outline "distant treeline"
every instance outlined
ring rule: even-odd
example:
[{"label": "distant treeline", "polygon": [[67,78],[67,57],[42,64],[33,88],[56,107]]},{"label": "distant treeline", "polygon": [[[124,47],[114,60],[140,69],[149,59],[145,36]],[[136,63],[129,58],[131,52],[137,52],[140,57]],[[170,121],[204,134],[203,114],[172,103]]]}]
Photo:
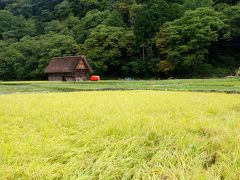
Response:
[{"label": "distant treeline", "polygon": [[229,75],[240,66],[240,2],[236,0],[0,0],[0,80],[16,80],[39,79],[44,78],[44,69],[53,57],[83,54],[87,56],[96,74],[111,78],[120,77],[152,78],[183,77],[212,77]]}]

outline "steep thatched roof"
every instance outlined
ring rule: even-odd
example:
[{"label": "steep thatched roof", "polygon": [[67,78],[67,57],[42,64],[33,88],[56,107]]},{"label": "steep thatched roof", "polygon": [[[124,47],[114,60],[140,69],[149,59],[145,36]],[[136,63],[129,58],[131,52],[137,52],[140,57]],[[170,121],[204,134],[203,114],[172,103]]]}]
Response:
[{"label": "steep thatched roof", "polygon": [[51,60],[49,64],[45,70],[45,73],[70,73],[75,71],[76,67],[80,61],[80,60],[84,60],[83,61],[87,68],[90,73],[93,73],[93,71],[87,60],[85,56],[72,56],[70,57],[61,57],[55,58],[52,60]]}]

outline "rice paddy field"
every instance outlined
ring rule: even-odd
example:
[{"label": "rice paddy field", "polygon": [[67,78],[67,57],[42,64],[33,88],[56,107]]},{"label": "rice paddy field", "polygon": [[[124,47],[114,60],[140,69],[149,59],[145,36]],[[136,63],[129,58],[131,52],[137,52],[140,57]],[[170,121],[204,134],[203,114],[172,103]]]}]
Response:
[{"label": "rice paddy field", "polygon": [[213,92],[240,93],[240,78],[226,78],[224,79],[184,79],[162,80],[130,80],[105,80],[97,82],[83,81],[85,82],[59,82],[37,81],[12,81],[6,82],[0,81],[0,94],[22,93],[45,92],[68,92],[85,91],[122,90],[151,90],[172,91],[176,91]]},{"label": "rice paddy field", "polygon": [[154,91],[139,90],[137,91],[118,91],[38,93],[24,94],[0,94],[0,179],[114,179],[222,179],[240,179],[240,94]]}]

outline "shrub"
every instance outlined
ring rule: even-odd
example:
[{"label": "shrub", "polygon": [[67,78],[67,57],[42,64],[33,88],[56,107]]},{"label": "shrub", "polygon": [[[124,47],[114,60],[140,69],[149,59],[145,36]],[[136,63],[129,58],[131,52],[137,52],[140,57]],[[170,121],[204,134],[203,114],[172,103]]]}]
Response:
[{"label": "shrub", "polygon": [[199,78],[203,78],[201,77],[208,78],[219,78],[227,76],[232,74],[232,70],[230,68],[218,67],[215,66],[210,64],[202,64],[197,67],[193,68],[193,76]]}]

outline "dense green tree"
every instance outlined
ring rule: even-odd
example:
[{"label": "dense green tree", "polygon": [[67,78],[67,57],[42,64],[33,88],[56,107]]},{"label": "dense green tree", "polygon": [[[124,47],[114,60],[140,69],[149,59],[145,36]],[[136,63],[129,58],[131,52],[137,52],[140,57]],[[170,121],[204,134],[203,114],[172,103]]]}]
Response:
[{"label": "dense green tree", "polygon": [[50,33],[36,38],[24,38],[20,41],[15,43],[9,44],[3,43],[3,41],[0,41],[0,47],[3,47],[5,45],[4,51],[1,51],[0,56],[0,74],[2,78],[6,80],[11,79],[35,79],[40,78],[44,75],[43,72],[44,69],[52,58],[55,57],[67,55],[74,55],[79,54],[79,47],[72,37]]},{"label": "dense green tree", "polygon": [[234,72],[234,71],[240,64],[240,58],[239,60],[240,54],[240,4],[238,5],[233,6],[225,4],[220,5],[215,8],[219,11],[223,12],[224,16],[224,22],[229,26],[230,34],[230,38],[226,40],[222,40],[215,43],[214,44],[214,45],[209,48],[209,59],[210,63],[214,65],[216,67],[220,67],[225,69],[225,71],[229,71]]},{"label": "dense green tree", "polygon": [[69,31],[66,23],[62,22],[58,20],[52,20],[54,21],[44,23],[44,32],[47,33],[51,32],[60,33],[68,32]]},{"label": "dense green tree", "polygon": [[99,0],[69,0],[70,10],[71,8],[71,10],[74,14],[75,15],[81,18],[85,16],[87,12],[95,9],[98,9],[100,6],[101,1]]},{"label": "dense green tree", "polygon": [[47,0],[31,0],[32,7],[32,11],[34,16],[38,16],[41,20],[46,21],[48,21],[54,17],[52,11],[54,10],[55,6],[62,2],[64,0],[49,0],[51,1]]},{"label": "dense green tree", "polygon": [[214,0],[215,4],[221,3],[225,3],[234,4],[240,1],[238,0]]},{"label": "dense green tree", "polygon": [[207,63],[208,47],[214,42],[216,42],[220,39],[224,39],[229,37],[228,26],[224,23],[222,14],[217,12],[211,8],[200,8],[193,11],[189,11],[181,18],[172,22],[166,24],[164,28],[162,28],[160,32],[156,38],[156,43],[160,50],[163,56],[163,60],[167,61],[173,65],[175,69],[187,68],[190,71],[194,70],[198,66],[203,63]]},{"label": "dense green tree", "polygon": [[54,17],[57,19],[63,20],[63,19],[67,18],[70,13],[70,8],[67,0],[63,0],[61,3],[57,4],[54,8]]},{"label": "dense green tree", "polygon": [[133,53],[134,39],[134,35],[132,31],[129,31],[121,27],[116,27],[103,25],[99,25],[92,31],[88,38],[83,45],[83,50],[90,60],[91,63],[96,71],[102,73],[109,71],[109,72],[114,74],[118,72],[121,68],[123,61]]},{"label": "dense green tree", "polygon": [[179,7],[178,7],[173,4],[169,4],[164,0],[157,0],[157,1],[147,6],[141,11],[138,12],[135,19],[134,28],[134,32],[136,36],[136,39],[137,43],[142,50],[142,54],[143,58],[144,58],[147,52],[147,48],[150,46],[151,49],[152,45],[152,40],[153,38],[159,30],[159,26],[160,27],[166,22],[171,21],[175,19],[180,15],[180,11]]},{"label": "dense green tree", "polygon": [[19,40],[22,37],[26,35],[34,35],[35,31],[35,26],[33,22],[25,20],[22,16],[14,16],[8,11],[4,10],[0,10],[0,39],[7,39],[11,38]]},{"label": "dense green tree", "polygon": [[91,32],[95,28],[99,25],[101,24],[103,25],[116,26],[120,27],[125,25],[124,24],[121,18],[117,12],[101,11],[94,10],[89,12],[88,12],[85,17],[81,19],[81,20],[73,29],[73,34],[78,43],[84,43],[84,42],[88,37]]},{"label": "dense green tree", "polygon": [[194,10],[201,7],[210,7],[214,4],[213,0],[184,0],[183,7],[183,9],[184,11],[189,10]]},{"label": "dense green tree", "polygon": [[231,34],[232,37],[240,37],[240,4],[233,6],[229,6],[223,10],[223,12],[225,16],[225,22],[230,26]]},{"label": "dense green tree", "polygon": [[20,15],[25,17],[26,18],[30,18],[32,16],[33,12],[33,8],[31,2],[31,0],[19,0],[15,2],[8,5],[6,8],[8,10],[14,14],[16,16]]},{"label": "dense green tree", "polygon": [[0,9],[3,9],[8,5],[16,2],[16,0],[0,0]]},{"label": "dense green tree", "polygon": [[96,72],[105,76],[124,77],[138,77],[142,78],[175,76],[188,77],[195,75],[208,77],[210,76],[230,74],[239,66],[240,46],[240,8],[239,0],[49,0],[0,0],[0,79],[38,79],[43,77],[43,70],[53,56],[58,56],[82,54],[87,55],[90,62]]}]

